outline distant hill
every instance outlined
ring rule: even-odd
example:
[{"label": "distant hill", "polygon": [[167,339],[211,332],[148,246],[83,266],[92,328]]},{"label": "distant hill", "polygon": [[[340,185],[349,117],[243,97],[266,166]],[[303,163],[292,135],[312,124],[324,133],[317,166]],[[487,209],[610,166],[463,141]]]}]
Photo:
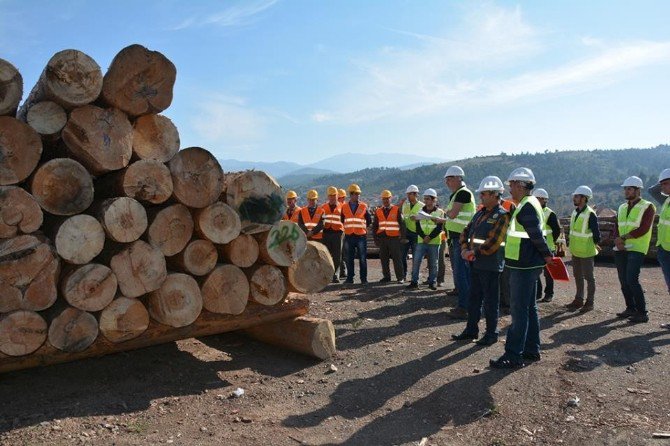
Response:
[{"label": "distant hill", "polygon": [[294,170],[287,174],[276,178],[282,185],[299,184],[305,184],[311,182],[315,178],[321,177],[326,175],[336,173],[326,169],[322,169],[311,167],[305,167]]},{"label": "distant hill", "polygon": [[281,162],[265,162],[245,161],[241,161],[233,159],[227,159],[223,160],[218,160],[224,172],[250,170],[251,169],[262,170],[277,178],[278,178],[305,167],[297,163],[280,161]]},{"label": "distant hill", "polygon": [[294,183],[290,186],[303,195],[309,188],[315,188],[322,194],[329,185],[346,188],[349,183],[358,183],[364,191],[363,199],[375,204],[382,189],[389,189],[397,196],[403,196],[408,184],[416,184],[420,190],[431,187],[437,190],[441,203],[445,205],[449,195],[443,180],[444,173],[451,164],[460,165],[466,172],[466,182],[474,190],[485,175],[496,175],[505,180],[513,168],[524,166],[532,169],[538,181],[538,186],[548,190],[550,197],[549,205],[561,216],[568,216],[573,209],[571,194],[578,185],[587,184],[594,190],[593,204],[603,207],[617,208],[623,199],[620,184],[627,176],[634,175],[640,176],[647,187],[655,183],[661,170],[670,166],[670,146],[663,145],[648,149],[602,150],[580,151],[563,151],[509,155],[504,154],[471,158],[445,163],[434,164],[407,170],[386,167],[370,168],[343,174],[332,174],[310,179],[302,184]]}]

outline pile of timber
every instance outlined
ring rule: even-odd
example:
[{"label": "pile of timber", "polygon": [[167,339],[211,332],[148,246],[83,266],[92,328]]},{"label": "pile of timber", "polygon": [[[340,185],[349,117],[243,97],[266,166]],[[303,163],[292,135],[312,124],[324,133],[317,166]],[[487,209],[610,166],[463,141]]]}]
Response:
[{"label": "pile of timber", "polygon": [[307,317],[308,300],[288,293],[315,293],[326,287],[334,271],[333,262],[324,246],[308,241],[295,223],[279,221],[283,211],[280,184],[262,171],[225,172],[211,152],[199,147],[180,148],[178,129],[162,112],[171,104],[177,68],[162,54],[136,44],[119,51],[105,74],[91,57],[77,50],[63,50],[52,57],[22,105],[23,77],[11,63],[0,59],[0,213],[0,372],[106,354],[191,337],[253,327],[252,336],[322,357],[334,354],[334,335],[331,322]]}]

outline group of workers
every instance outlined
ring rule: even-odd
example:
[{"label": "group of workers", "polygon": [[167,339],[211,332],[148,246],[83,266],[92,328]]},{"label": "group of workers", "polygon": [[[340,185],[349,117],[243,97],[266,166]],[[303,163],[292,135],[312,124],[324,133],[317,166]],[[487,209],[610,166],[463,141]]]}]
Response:
[{"label": "group of workers", "polygon": [[[296,205],[297,194],[293,191],[286,193],[287,209],[283,218],[297,223],[311,240],[318,240],[326,246],[334,261],[336,271],[331,281],[350,283],[354,280],[354,260],[359,258],[360,283],[367,284],[367,231],[370,227],[379,250],[383,276],[380,282],[391,282],[390,261],[398,283],[405,283],[408,272],[408,253],[412,253],[412,267],[408,289],[419,289],[421,266],[425,257],[428,263],[427,287],[435,291],[447,246],[452,267],[457,305],[448,312],[451,317],[467,320],[464,331],[451,337],[457,341],[473,341],[483,347],[498,342],[498,321],[500,309],[507,307],[512,319],[507,335],[504,355],[489,362],[493,368],[515,368],[540,358],[540,334],[537,302],[551,302],[554,294],[553,279],[546,266],[556,266],[556,251],[564,242],[557,216],[548,206],[549,195],[545,189],[537,188],[534,173],[524,166],[513,170],[506,181],[511,197],[504,199],[505,186],[498,176],[486,176],[473,194],[464,181],[465,173],[460,166],[450,166],[443,179],[451,193],[445,210],[439,207],[436,189],[426,188],[420,202],[418,186],[410,185],[406,190],[406,196],[396,204],[390,203],[393,195],[388,189],[381,192],[382,204],[371,213],[366,203],[360,201],[361,188],[351,183],[347,192],[332,186],[327,189],[328,201],[319,207],[317,190],[307,192],[307,206],[301,208]],[[631,175],[622,184],[626,201],[619,207],[615,229],[615,262],[626,308],[616,316],[634,323],[643,323],[649,320],[644,293],[639,280],[641,267],[649,248],[656,209],[653,203],[642,198],[643,180]],[[574,209],[570,218],[569,241],[575,287],[574,300],[566,305],[567,309],[584,313],[594,309],[596,289],[594,260],[599,251],[600,235],[596,213],[588,203],[594,197],[591,188],[581,184],[572,194]],[[658,225],[657,256],[670,294],[670,169],[665,169],[649,192],[662,206]],[[483,336],[479,338],[479,321],[483,313],[486,322]],[[544,288],[540,277],[544,271]],[[475,193],[481,204],[476,204]]]}]

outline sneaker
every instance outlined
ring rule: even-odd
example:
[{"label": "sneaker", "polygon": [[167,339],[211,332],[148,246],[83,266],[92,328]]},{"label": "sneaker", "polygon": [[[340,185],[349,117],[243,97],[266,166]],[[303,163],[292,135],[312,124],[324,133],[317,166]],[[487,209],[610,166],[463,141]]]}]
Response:
[{"label": "sneaker", "polygon": [[541,359],[541,355],[539,352],[535,353],[523,352],[522,355],[523,358],[527,360],[534,361],[538,361]]},{"label": "sneaker", "polygon": [[460,333],[462,334],[455,335],[451,335],[452,340],[461,341],[478,339],[476,334],[471,334],[464,332]]},{"label": "sneaker", "polygon": [[453,307],[447,314],[449,317],[457,319],[467,319],[468,315],[468,313],[466,309],[459,307]]},{"label": "sneaker", "polygon": [[629,322],[632,323],[646,323],[650,320],[649,319],[647,312],[638,312],[628,318]]},{"label": "sneaker", "polygon": [[636,311],[628,308],[626,308],[623,312],[617,313],[616,312],[616,317],[622,319],[627,318],[636,314]]},{"label": "sneaker", "polygon": [[553,296],[549,295],[547,296],[546,296],[540,301],[543,302],[552,302],[553,300]]},{"label": "sneaker", "polygon": [[579,309],[580,314],[581,313],[585,313],[593,310],[594,308],[594,307],[593,303],[587,303]]},{"label": "sneaker", "polygon": [[576,299],[570,303],[566,305],[565,304],[565,308],[571,311],[574,311],[579,309],[583,307],[583,301]]},{"label": "sneaker", "polygon": [[387,283],[391,282],[391,279],[389,278],[383,277],[385,278],[380,279],[379,282],[380,283]]},{"label": "sneaker", "polygon": [[450,289],[452,290],[448,290],[446,293],[447,296],[458,296],[458,290],[456,289]]},{"label": "sneaker", "polygon": [[524,365],[523,361],[518,361],[512,360],[504,355],[497,359],[492,359],[488,362],[491,368],[504,369],[514,369],[523,367]]},{"label": "sneaker", "polygon": [[660,323],[660,328],[670,329],[670,323],[662,323],[661,325]]},{"label": "sneaker", "polygon": [[433,290],[437,290],[437,286],[434,284],[430,284],[429,287],[429,289]]},{"label": "sneaker", "polygon": [[443,286],[443,282],[439,282],[439,280],[437,284],[438,287],[442,287]]},{"label": "sneaker", "polygon": [[417,282],[410,282],[410,284],[405,288],[410,289],[418,289],[419,287]]},{"label": "sneaker", "polygon": [[405,283],[405,279],[398,279],[397,282],[399,284],[403,284]]},{"label": "sneaker", "polygon": [[496,344],[499,340],[495,337],[484,335],[483,337],[475,342],[476,345],[481,346],[487,347]]}]

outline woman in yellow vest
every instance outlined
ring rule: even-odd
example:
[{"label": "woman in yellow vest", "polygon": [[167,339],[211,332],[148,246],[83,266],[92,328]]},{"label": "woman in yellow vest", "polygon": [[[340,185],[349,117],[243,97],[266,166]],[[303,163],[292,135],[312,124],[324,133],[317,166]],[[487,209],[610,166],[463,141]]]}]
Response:
[{"label": "woman in yellow vest", "polygon": [[[669,295],[670,293],[670,168],[665,168],[659,176],[659,182],[649,190],[652,196],[662,205],[657,228],[657,259],[662,269]],[[670,328],[670,323],[662,324],[663,328]]]}]

